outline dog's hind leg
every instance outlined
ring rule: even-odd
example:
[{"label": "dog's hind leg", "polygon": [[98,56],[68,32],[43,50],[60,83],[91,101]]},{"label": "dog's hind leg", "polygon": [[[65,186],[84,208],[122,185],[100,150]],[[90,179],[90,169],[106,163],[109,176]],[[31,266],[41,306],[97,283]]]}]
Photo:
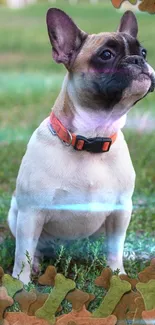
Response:
[{"label": "dog's hind leg", "polygon": [[104,236],[105,236],[105,231],[106,233],[105,228],[105,221],[100,228],[93,234],[89,237],[91,240],[95,240],[99,238],[101,235]]},{"label": "dog's hind leg", "polygon": [[130,221],[132,209],[132,203],[130,199],[126,204],[122,205],[122,209],[113,211],[107,218],[105,223],[106,231],[107,253],[107,265],[114,271],[119,268],[121,274],[122,273],[126,273],[125,272],[123,265],[123,255],[124,243],[126,235],[126,232]]},{"label": "dog's hind leg", "polygon": [[7,219],[9,227],[14,237],[16,237],[16,228],[17,222],[18,208],[16,199],[15,195],[13,195],[11,200],[11,204],[10,209],[8,214],[8,218]]}]

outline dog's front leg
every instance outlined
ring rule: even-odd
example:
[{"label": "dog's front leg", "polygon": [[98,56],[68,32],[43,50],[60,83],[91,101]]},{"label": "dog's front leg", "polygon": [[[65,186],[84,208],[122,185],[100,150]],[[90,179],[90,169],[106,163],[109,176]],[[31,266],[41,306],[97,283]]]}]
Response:
[{"label": "dog's front leg", "polygon": [[131,200],[125,205],[120,205],[120,209],[113,211],[107,218],[105,224],[106,235],[107,249],[107,264],[113,271],[117,269],[119,269],[121,274],[122,273],[126,273],[125,272],[123,264],[123,255],[124,243],[126,235],[126,232],[131,218],[132,208],[132,204]]},{"label": "dog's front leg", "polygon": [[[39,211],[34,210],[36,211],[28,210],[30,211],[19,211],[18,214],[17,221],[16,236],[16,240],[15,261],[13,271],[13,277],[19,277],[20,280],[25,284],[27,284],[30,280],[30,276],[31,266],[33,262],[34,258],[34,254],[37,246],[38,240],[42,231],[44,223],[44,218],[43,214]],[[28,252],[28,256],[26,256],[26,252]]]}]

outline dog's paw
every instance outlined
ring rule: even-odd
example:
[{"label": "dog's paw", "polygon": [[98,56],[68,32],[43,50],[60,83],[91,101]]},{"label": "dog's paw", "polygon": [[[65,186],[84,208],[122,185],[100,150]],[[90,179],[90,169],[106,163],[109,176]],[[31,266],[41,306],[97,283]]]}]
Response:
[{"label": "dog's paw", "polygon": [[125,274],[126,275],[127,274],[124,268],[125,267],[119,268],[120,272],[119,270],[119,276],[121,274]]},{"label": "dog's paw", "polygon": [[119,271],[118,274],[126,274],[126,272],[122,263],[118,263],[117,260],[113,259],[114,260],[109,260],[107,263],[107,264],[113,272]]},{"label": "dog's paw", "polygon": [[13,272],[12,275],[12,277],[17,279],[21,281],[22,282],[24,283],[22,284],[28,285],[31,281],[30,276],[28,272],[27,273],[25,272],[26,273],[22,272],[21,275],[19,272],[19,274],[15,272]]}]

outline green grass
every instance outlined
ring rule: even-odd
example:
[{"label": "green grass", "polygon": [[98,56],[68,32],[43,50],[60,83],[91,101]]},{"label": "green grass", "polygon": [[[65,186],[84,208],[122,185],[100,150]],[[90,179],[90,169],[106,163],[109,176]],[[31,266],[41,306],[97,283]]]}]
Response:
[{"label": "green grass", "polygon": [[[8,272],[12,272],[14,253],[14,241],[8,232],[6,220],[12,192],[15,188],[15,182],[21,160],[26,148],[27,143],[33,131],[44,118],[48,115],[59,92],[65,72],[63,65],[56,65],[51,58],[51,49],[48,38],[45,22],[45,14],[50,5],[45,3],[40,3],[37,5],[28,7],[24,9],[11,11],[4,7],[0,9],[0,125],[0,234],[4,234],[5,226],[7,235],[0,247],[0,263]],[[155,152],[154,148],[155,138],[154,132],[146,133],[139,130],[125,130],[124,130],[137,176],[135,192],[133,197],[134,207],[125,245],[125,267],[130,275],[135,276],[146,265],[145,258],[149,260],[155,253],[155,211],[154,207],[155,203]],[[63,246],[58,245],[53,248],[53,257],[51,261],[45,260],[41,270],[51,263],[56,265],[58,271],[76,280],[78,288],[90,292],[94,292],[101,298],[104,293],[94,286],[93,282],[106,264],[104,252],[104,243],[102,237],[97,241],[87,240],[75,242],[71,245],[67,243]],[[58,1],[57,7],[61,8],[71,15],[82,29],[90,33],[113,30],[118,26],[121,13],[113,8],[110,1],[103,1],[96,6],[88,5],[87,1],[80,1],[79,6],[69,6],[66,1]],[[155,26],[154,15],[150,15],[145,14],[137,14],[139,23],[139,38],[148,50],[148,60],[155,68],[155,55],[154,34]],[[150,113],[150,119],[154,114],[155,93],[150,95],[135,106],[129,114],[129,118],[139,116],[138,128],[142,122],[142,118],[146,113]],[[129,258],[135,255],[137,260],[129,260]]]}]

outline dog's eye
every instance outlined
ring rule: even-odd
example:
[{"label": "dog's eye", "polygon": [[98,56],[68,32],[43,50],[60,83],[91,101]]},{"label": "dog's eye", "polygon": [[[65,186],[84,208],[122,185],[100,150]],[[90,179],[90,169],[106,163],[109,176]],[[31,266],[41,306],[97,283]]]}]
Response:
[{"label": "dog's eye", "polygon": [[146,59],[147,53],[148,52],[144,49],[143,48],[141,52],[144,59]]},{"label": "dog's eye", "polygon": [[104,60],[109,60],[113,57],[114,57],[113,53],[109,50],[106,50],[102,52],[100,56],[101,59]]}]

